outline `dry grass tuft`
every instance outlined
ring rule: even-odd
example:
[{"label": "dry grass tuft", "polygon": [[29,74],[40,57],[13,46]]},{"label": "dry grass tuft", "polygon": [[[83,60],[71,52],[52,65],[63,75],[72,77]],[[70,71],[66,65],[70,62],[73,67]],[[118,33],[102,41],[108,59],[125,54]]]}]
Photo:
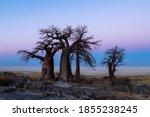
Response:
[{"label": "dry grass tuft", "polygon": [[25,74],[23,75],[29,77],[34,80],[42,78],[41,77],[41,73],[30,73],[29,74]]}]

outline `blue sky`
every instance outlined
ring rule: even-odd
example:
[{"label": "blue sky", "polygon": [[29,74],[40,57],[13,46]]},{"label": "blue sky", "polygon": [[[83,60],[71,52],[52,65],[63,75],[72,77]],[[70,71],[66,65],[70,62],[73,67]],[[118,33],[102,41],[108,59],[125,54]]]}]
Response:
[{"label": "blue sky", "polygon": [[[39,65],[39,62],[34,60],[26,64],[20,61],[20,57],[16,55],[16,52],[21,49],[25,49],[30,50],[34,47],[36,42],[39,38],[38,30],[41,28],[45,28],[51,25],[62,27],[69,25],[75,26],[84,24],[88,26],[89,34],[94,36],[95,40],[102,40],[102,46],[98,50],[94,50],[94,55],[97,61],[98,66],[103,56],[103,52],[107,49],[117,45],[126,49],[125,66],[150,66],[150,6],[150,0],[0,0],[0,62],[0,66],[31,66]],[[55,56],[56,65],[60,64],[59,63],[59,55]]]}]

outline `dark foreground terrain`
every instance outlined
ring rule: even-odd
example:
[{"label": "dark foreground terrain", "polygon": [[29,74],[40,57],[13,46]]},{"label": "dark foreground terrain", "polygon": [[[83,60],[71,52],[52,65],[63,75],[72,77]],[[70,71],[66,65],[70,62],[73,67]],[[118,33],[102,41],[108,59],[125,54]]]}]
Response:
[{"label": "dark foreground terrain", "polygon": [[123,90],[122,85],[117,85],[111,86],[110,84],[110,80],[106,78],[96,78],[82,79],[79,83],[75,83],[58,81],[54,82],[50,81],[43,81],[36,79],[31,78],[22,74],[18,74],[3,72],[5,73],[0,73],[0,99],[3,100],[80,100],[123,100],[144,99],[150,99],[150,85],[146,84],[135,84],[135,82],[132,83],[130,88],[126,85]]}]

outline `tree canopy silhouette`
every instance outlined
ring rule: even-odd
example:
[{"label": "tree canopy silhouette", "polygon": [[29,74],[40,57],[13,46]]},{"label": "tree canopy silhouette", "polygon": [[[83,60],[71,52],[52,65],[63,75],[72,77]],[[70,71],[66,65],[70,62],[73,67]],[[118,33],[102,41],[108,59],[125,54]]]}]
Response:
[{"label": "tree canopy silhouette", "polygon": [[103,59],[102,64],[106,65],[108,68],[109,76],[112,80],[112,83],[114,83],[114,80],[113,79],[115,78],[115,74],[113,73],[115,73],[117,69],[115,68],[123,64],[124,57],[125,53],[125,49],[123,48],[121,48],[117,46],[114,46],[116,47],[106,50],[105,54],[105,58]]},{"label": "tree canopy silhouette", "polygon": [[[48,39],[42,31],[41,29],[40,32],[40,33],[42,37],[40,38],[43,40],[41,40],[36,43],[36,47],[34,48],[32,52],[30,52],[26,50],[21,50],[17,52],[18,54],[22,56],[22,60],[28,62],[31,58],[35,58],[40,60],[42,63],[42,74],[41,78],[44,79],[53,79],[55,78],[54,71],[54,56],[56,52],[60,49],[61,49],[62,45],[56,41],[52,41],[54,40],[53,38],[49,39]],[[41,52],[44,54],[43,56],[38,53]]]},{"label": "tree canopy silhouette", "polygon": [[102,41],[93,41],[93,37],[91,36],[87,36],[88,30],[87,32],[87,27],[85,26],[78,26],[75,30],[75,32],[74,37],[77,42],[78,40],[78,44],[76,44],[73,48],[71,56],[72,59],[74,55],[75,59],[76,57],[76,65],[75,78],[79,78],[80,76],[80,62],[83,62],[87,64],[91,67],[93,68],[94,67],[96,63],[95,59],[92,54],[92,51],[90,50],[94,49],[91,47],[94,47],[95,50],[100,44],[98,43]]},{"label": "tree canopy silhouette", "polygon": [[[18,51],[18,54],[22,56],[22,60],[26,61],[28,62],[31,58],[35,58],[40,60],[43,64],[42,65],[42,79],[54,79],[54,56],[57,51],[61,50],[60,65],[60,69],[59,78],[62,79],[68,80],[68,79],[73,77],[70,60],[72,55],[74,54],[76,57],[76,72],[75,74],[78,78],[80,75],[80,62],[83,61],[93,67],[96,62],[93,56],[92,55],[92,49],[98,47],[100,41],[95,41],[92,36],[87,36],[88,33],[87,28],[86,26],[79,26],[73,29],[71,26],[67,26],[66,28],[61,29],[52,25],[51,27],[40,29],[40,36],[41,34],[40,42],[39,40],[36,44],[36,47],[30,52],[26,50],[22,50]],[[43,57],[40,53],[39,55],[39,52],[43,52],[44,53]]]}]

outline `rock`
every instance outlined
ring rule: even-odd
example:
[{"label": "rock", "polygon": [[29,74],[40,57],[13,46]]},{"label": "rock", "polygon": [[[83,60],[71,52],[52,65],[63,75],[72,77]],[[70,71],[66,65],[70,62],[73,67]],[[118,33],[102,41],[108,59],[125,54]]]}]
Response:
[{"label": "rock", "polygon": [[46,85],[42,87],[42,91],[52,92],[50,91],[52,91],[52,87],[48,85]]},{"label": "rock", "polygon": [[43,96],[48,97],[56,97],[57,93],[56,95],[56,92],[45,92],[44,91]]},{"label": "rock", "polygon": [[80,100],[91,100],[89,99],[91,98],[86,95],[81,95],[80,98]]},{"label": "rock", "polygon": [[26,89],[31,85],[32,81],[26,81],[25,83],[24,81],[23,88]]},{"label": "rock", "polygon": [[139,84],[136,84],[132,85],[132,92],[137,93],[150,94],[150,85],[143,85]]},{"label": "rock", "polygon": [[139,89],[139,85],[132,85],[131,88],[132,88],[132,92],[136,93],[140,93]]},{"label": "rock", "polygon": [[28,83],[32,81],[30,78],[26,77],[21,77],[11,76],[7,76],[6,78],[6,75],[3,79],[3,83],[1,83],[5,86],[7,86],[17,88],[18,87],[19,88],[23,88],[25,83],[28,82]]},{"label": "rock", "polygon": [[56,82],[54,85],[54,86],[64,88],[69,88],[73,86],[69,83],[65,82]]},{"label": "rock", "polygon": [[150,85],[141,85],[141,86],[143,93],[148,94],[150,94]]},{"label": "rock", "polygon": [[16,88],[5,88],[1,89],[0,93],[2,94],[3,93],[14,93],[16,90]]},{"label": "rock", "polygon": [[[69,83],[65,82],[55,82],[36,80],[31,80],[30,78],[26,77],[16,77],[13,79],[13,83],[11,83],[10,87],[0,87],[0,99],[37,99],[56,100],[79,100],[77,99],[86,100],[114,100],[118,99],[120,100],[125,99],[129,100],[130,99],[135,99],[129,96],[125,96],[120,93],[113,92],[110,89],[114,88],[120,91],[123,91],[121,86],[120,85],[116,85],[111,88],[104,88],[104,86],[98,86],[86,84]],[[141,93],[141,95],[145,94],[145,98],[149,98],[150,89],[150,85],[143,85],[139,84],[139,85],[132,84],[132,89],[133,93]],[[124,91],[129,91],[129,89],[127,86]],[[12,79],[12,77],[8,78],[11,79]]]},{"label": "rock", "polygon": [[16,82],[14,83],[16,83],[16,87],[22,88],[26,88],[32,81],[30,78],[26,77],[18,77],[20,78],[16,78]]},{"label": "rock", "polygon": [[7,87],[0,87],[0,93],[2,93],[11,88]]},{"label": "rock", "polygon": [[0,97],[0,99],[4,99],[7,100],[5,99],[10,100],[34,100],[32,99],[36,100],[39,100],[43,98],[44,97],[40,94],[34,93],[29,93],[23,92],[21,93],[2,93]]},{"label": "rock", "polygon": [[29,90],[37,90],[42,91],[44,86],[48,84],[47,83],[43,81],[32,81],[27,88]]},{"label": "rock", "polygon": [[76,100],[78,99],[74,96],[70,95],[67,95],[61,99],[66,100]]}]

